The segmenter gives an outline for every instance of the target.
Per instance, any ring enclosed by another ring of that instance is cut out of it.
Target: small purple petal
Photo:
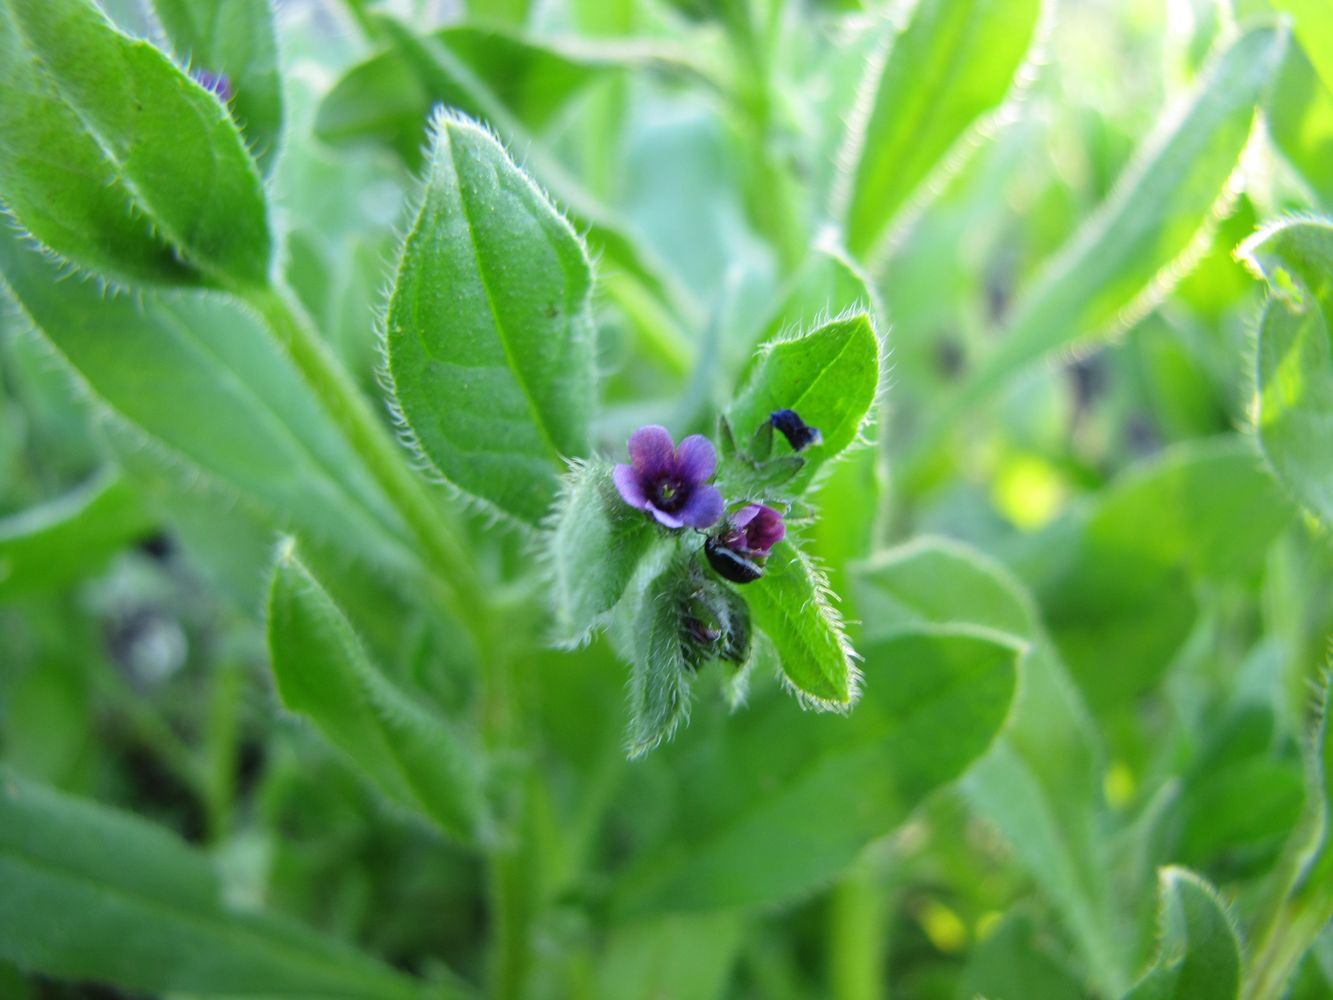
[[[678,513],[684,523],[699,529],[708,528],[721,518],[724,508],[724,501],[721,493],[716,487],[703,485],[696,487]]]
[[[636,430],[628,440],[628,449],[632,464],[637,472],[646,479],[653,478],[670,473],[675,465],[675,447],[669,431],[660,425],[647,425]]]
[[[619,464],[614,467],[612,475],[613,481],[621,497],[627,504],[640,509],[647,509],[649,502],[644,492],[639,478],[632,466],[623,464]]]
[[[765,508],[761,505],[752,503],[746,505],[733,513],[730,517],[730,523],[732,527],[737,529],[744,528]]]
[[[747,547],[756,555],[766,556],[776,544],[785,537],[785,526],[781,514],[777,511],[764,505],[754,505],[759,508],[745,530]]]
[[[687,523],[675,514],[669,513],[661,510],[649,502],[645,507],[657,521],[666,527],[672,529],[678,529],[683,527]]]
[[[194,78],[203,88],[213,93],[224,103],[229,102],[233,95],[231,83],[227,73],[216,73],[201,69],[194,72]]]
[[[713,475],[717,466],[717,455],[713,444],[703,435],[690,435],[681,442],[678,451],[678,467],[683,479],[687,482],[695,484],[703,483]]]

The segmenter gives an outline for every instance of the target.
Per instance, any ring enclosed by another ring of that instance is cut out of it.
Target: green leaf
[[[799,454],[805,464],[786,488],[798,493],[807,486],[823,465],[835,459],[862,436],[873,418],[881,371],[880,341],[869,314],[859,313],[831,321],[802,336],[771,341],[760,348],[725,416],[742,450],[775,410],[794,409],[808,425],[820,429],[823,441],[809,446]],[[728,495],[746,491],[747,474],[742,466],[734,466],[731,473],[740,477],[727,488]],[[785,439],[775,441],[775,452],[779,457],[793,454]]]
[[[421,73],[412,57],[400,47],[392,46],[348,70],[320,102],[314,125],[318,138],[334,146],[373,144],[389,147],[413,170],[421,165],[431,110],[442,103],[475,117],[485,117],[489,109],[477,101],[470,89],[450,80],[448,88],[431,87],[432,79]],[[567,51],[490,27],[452,25],[433,32],[432,39],[474,73],[525,127],[539,132],[576,93],[618,62],[598,55],[596,49]]]
[[[1247,981],[1247,996],[1281,996],[1304,955],[1312,949],[1333,920],[1333,720],[1333,659],[1324,670],[1306,755],[1304,813],[1288,838],[1282,858],[1270,882],[1270,893],[1256,931]]]
[[[737,913],[725,913],[664,917],[611,928],[604,951],[597,956],[597,997],[601,1000],[656,1000],[671,996],[688,997],[692,1000],[713,1000],[727,996],[732,970],[744,936],[744,923]]]
[[[1259,404],[1255,420],[1263,452],[1286,487],[1328,526],[1333,526],[1333,358],[1333,224],[1326,219],[1292,219],[1264,229],[1239,247],[1238,253],[1258,275],[1269,282],[1271,291],[1260,321],[1256,371]]]
[[[152,0],[152,5],[179,61],[197,71],[226,74],[233,94],[227,103],[231,114],[265,174],[270,172],[276,159],[282,134],[283,100],[278,51],[271,0]]]
[[[7,207],[39,241],[80,266],[130,284],[196,284],[223,287],[266,286],[272,249],[261,178],[224,106],[148,43],[128,38],[115,29],[89,0],[52,0],[42,3],[0,1],[0,187]]]
[[[425,457],[444,478],[490,509],[533,527],[544,517],[555,498],[562,460],[586,454],[595,386],[590,265],[581,240],[490,134],[467,119],[442,114],[435,122],[432,156],[418,215],[406,239],[388,312],[386,349],[397,407]]]
[[[371,663],[347,618],[298,558],[290,541],[282,547],[272,574],[267,606],[269,652],[279,694],[285,707],[310,719],[327,741],[345,754],[348,761],[387,796],[429,818],[443,830],[464,841],[489,838],[490,826],[479,753],[470,736],[455,724],[438,717],[392,683]]]
[[[1326,86],[1316,73],[1306,52],[1298,45],[1289,45],[1266,110],[1267,124],[1273,143],[1309,186],[1317,202],[1327,211],[1333,211],[1333,88]]]
[[[1235,928],[1215,890],[1198,876],[1183,868],[1164,868],[1160,875],[1160,940],[1158,957],[1153,967],[1141,981],[1125,995],[1125,1000],[1198,1000],[1205,997],[1221,1000],[1234,1000],[1238,995],[1240,984],[1240,945]]]
[[[607,462],[574,463],[564,479],[561,492],[543,543],[551,578],[550,583],[554,617],[554,640],[560,645],[576,645],[585,640],[626,592],[637,566],[658,534],[642,511],[631,507],[618,496]]]
[[[773,690],[734,716],[712,715],[692,728],[691,738],[663,750],[673,786],[663,790],[675,804],[670,824],[617,881],[620,909],[626,913],[663,912],[774,904],[801,896],[831,881],[872,841],[900,825],[927,794],[955,778],[987,748],[1005,718],[1015,686],[1015,648],[993,638],[972,634],[944,632],[883,640],[866,648],[868,684],[865,695],[849,718],[798,712]]]
[[[1087,993],[1057,946],[1058,936],[1039,924],[1026,908],[1014,907],[1007,912],[999,923],[968,952],[960,997],[982,997],[992,1000],[1021,1000],[1028,997],[1038,997],[1042,1000],[1085,1000]]]
[[[1273,0],[1272,8],[1293,14],[1295,21],[1295,33],[1302,46],[1309,54],[1325,87],[1333,93],[1333,27],[1326,8],[1317,0]]]
[[[152,518],[145,510],[136,491],[114,473],[102,473],[67,494],[39,506],[0,519],[0,597],[56,589],[91,572],[120,549],[147,535],[155,525]]]
[[[1197,613],[1193,593],[1195,580],[1243,578],[1257,571],[1271,542],[1291,520],[1291,509],[1247,441],[1232,436],[1178,446],[1128,474],[1110,488],[1086,518],[1080,537],[1066,548],[1066,565],[1040,584],[1041,602],[1058,648],[1094,712],[1101,713],[1121,705],[1154,686],[1192,629]]]
[[[943,626],[980,628],[1011,636],[1027,647],[1020,662],[1022,681],[1008,724],[990,752],[964,780],[963,790],[976,808],[1000,829],[1019,862],[1058,909],[1082,953],[1093,980],[1107,993],[1118,993],[1129,976],[1106,872],[1108,848],[1099,834],[1100,786],[1096,735],[1085,708],[1040,625],[1033,599],[1018,581],[991,559],[957,542],[926,537],[880,553],[851,570],[858,614],[866,623],[867,639],[928,632]]]
[[[845,709],[858,699],[860,676],[852,661],[854,653],[844,631],[841,617],[833,606],[824,575],[812,560],[787,540],[774,547],[761,578],[744,586],[754,623],[766,633],[776,647],[784,679],[803,704],[820,710]]]
[[[687,659],[682,634],[683,629],[682,610],[690,583],[689,561],[677,556],[659,573],[647,578],[636,594],[632,607],[622,621],[621,646],[628,651],[631,668],[629,691],[630,719],[626,750],[631,759],[639,757],[670,740],[679,726],[688,721],[690,706],[690,687],[693,671]]]
[[[230,907],[208,859],[164,830],[130,815],[63,796],[0,768],[0,956],[31,972],[64,978],[102,981],[132,991],[224,997],[334,996],[372,1000],[419,997],[417,985],[398,971],[289,921]]]
[[[1217,205],[1228,198],[1228,184],[1250,133],[1252,119],[1281,60],[1287,39],[1283,30],[1265,26],[1247,30],[1216,56],[1185,103],[1167,110],[1137,150],[1107,198],[1019,295],[997,348],[973,369],[950,405],[958,410],[1000,387],[1014,374],[1048,353],[1127,320],[1139,300],[1154,301],[1166,293],[1205,248]]]
[[[95,402],[139,430],[151,444],[191,471],[198,487],[216,489],[257,509],[268,523],[314,536],[403,580],[412,579],[420,563],[406,540],[409,532],[282,351],[250,315],[221,298],[184,294],[105,295],[94,283],[64,276],[61,268],[8,229],[0,232],[0,277],[24,313],[75,372]]]
[[[790,332],[816,328],[830,317],[865,311],[877,323],[881,322],[884,314],[877,292],[865,274],[839,245],[826,241],[818,245],[783,289],[780,300],[766,319],[756,347]],[[752,363],[752,351],[748,351],[745,360]]]
[[[618,272],[642,293],[676,326],[696,312],[694,297],[664,269],[654,253],[646,249],[620,214],[592,194],[498,98],[491,87],[465,62],[431,36],[418,36],[396,20],[385,19],[383,23],[397,50],[405,54],[431,95],[465,94],[464,108],[477,108],[476,118],[495,131],[510,148],[523,150],[525,167],[564,209],[597,252],[604,271],[614,275]],[[627,296],[619,281],[611,290],[619,300]]]
[[[886,40],[886,50],[870,62],[842,155],[850,166],[842,199],[848,246],[861,259],[871,256],[911,196],[929,179],[971,125],[1002,102],[1035,34],[1042,7],[1040,0],[919,0],[906,27]]]

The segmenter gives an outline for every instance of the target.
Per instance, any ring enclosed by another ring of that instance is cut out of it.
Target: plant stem
[[[310,386],[324,402],[328,412],[409,527],[440,585],[440,597],[465,626],[476,631],[489,616],[481,585],[467,550],[448,527],[441,509],[422,480],[412,471],[391,431],[376,417],[367,400],[321,339],[295,295],[279,280],[269,288],[243,290],[240,294],[259,313]]]
[[[831,899],[829,932],[830,983],[832,995],[839,1000],[880,1000],[884,996],[885,964],[885,947],[889,909],[887,888],[871,871],[856,869],[844,876],[834,888]]]

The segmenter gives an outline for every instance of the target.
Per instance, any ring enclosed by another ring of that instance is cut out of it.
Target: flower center
[[[654,503],[659,509],[665,512],[674,512],[683,502],[685,498],[684,484],[677,478],[667,478],[658,482]]]

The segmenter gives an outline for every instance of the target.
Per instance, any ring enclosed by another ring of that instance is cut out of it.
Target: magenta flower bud
[[[709,537],[705,543],[705,554],[710,564],[719,575],[735,583],[749,583],[763,575],[763,562],[770,554],[773,547],[785,537],[785,525],[779,512],[763,504],[750,503],[732,514],[725,529],[721,533]]]
[[[662,426],[650,425],[637,429],[628,441],[631,463],[616,465],[613,471],[613,480],[622,499],[633,507],[647,511],[661,524],[674,530],[687,526],[701,529],[709,527],[721,517],[724,505],[721,493],[707,482],[714,474],[717,464],[716,450],[708,439],[700,435],[687,436],[677,448],[668,430]]]

